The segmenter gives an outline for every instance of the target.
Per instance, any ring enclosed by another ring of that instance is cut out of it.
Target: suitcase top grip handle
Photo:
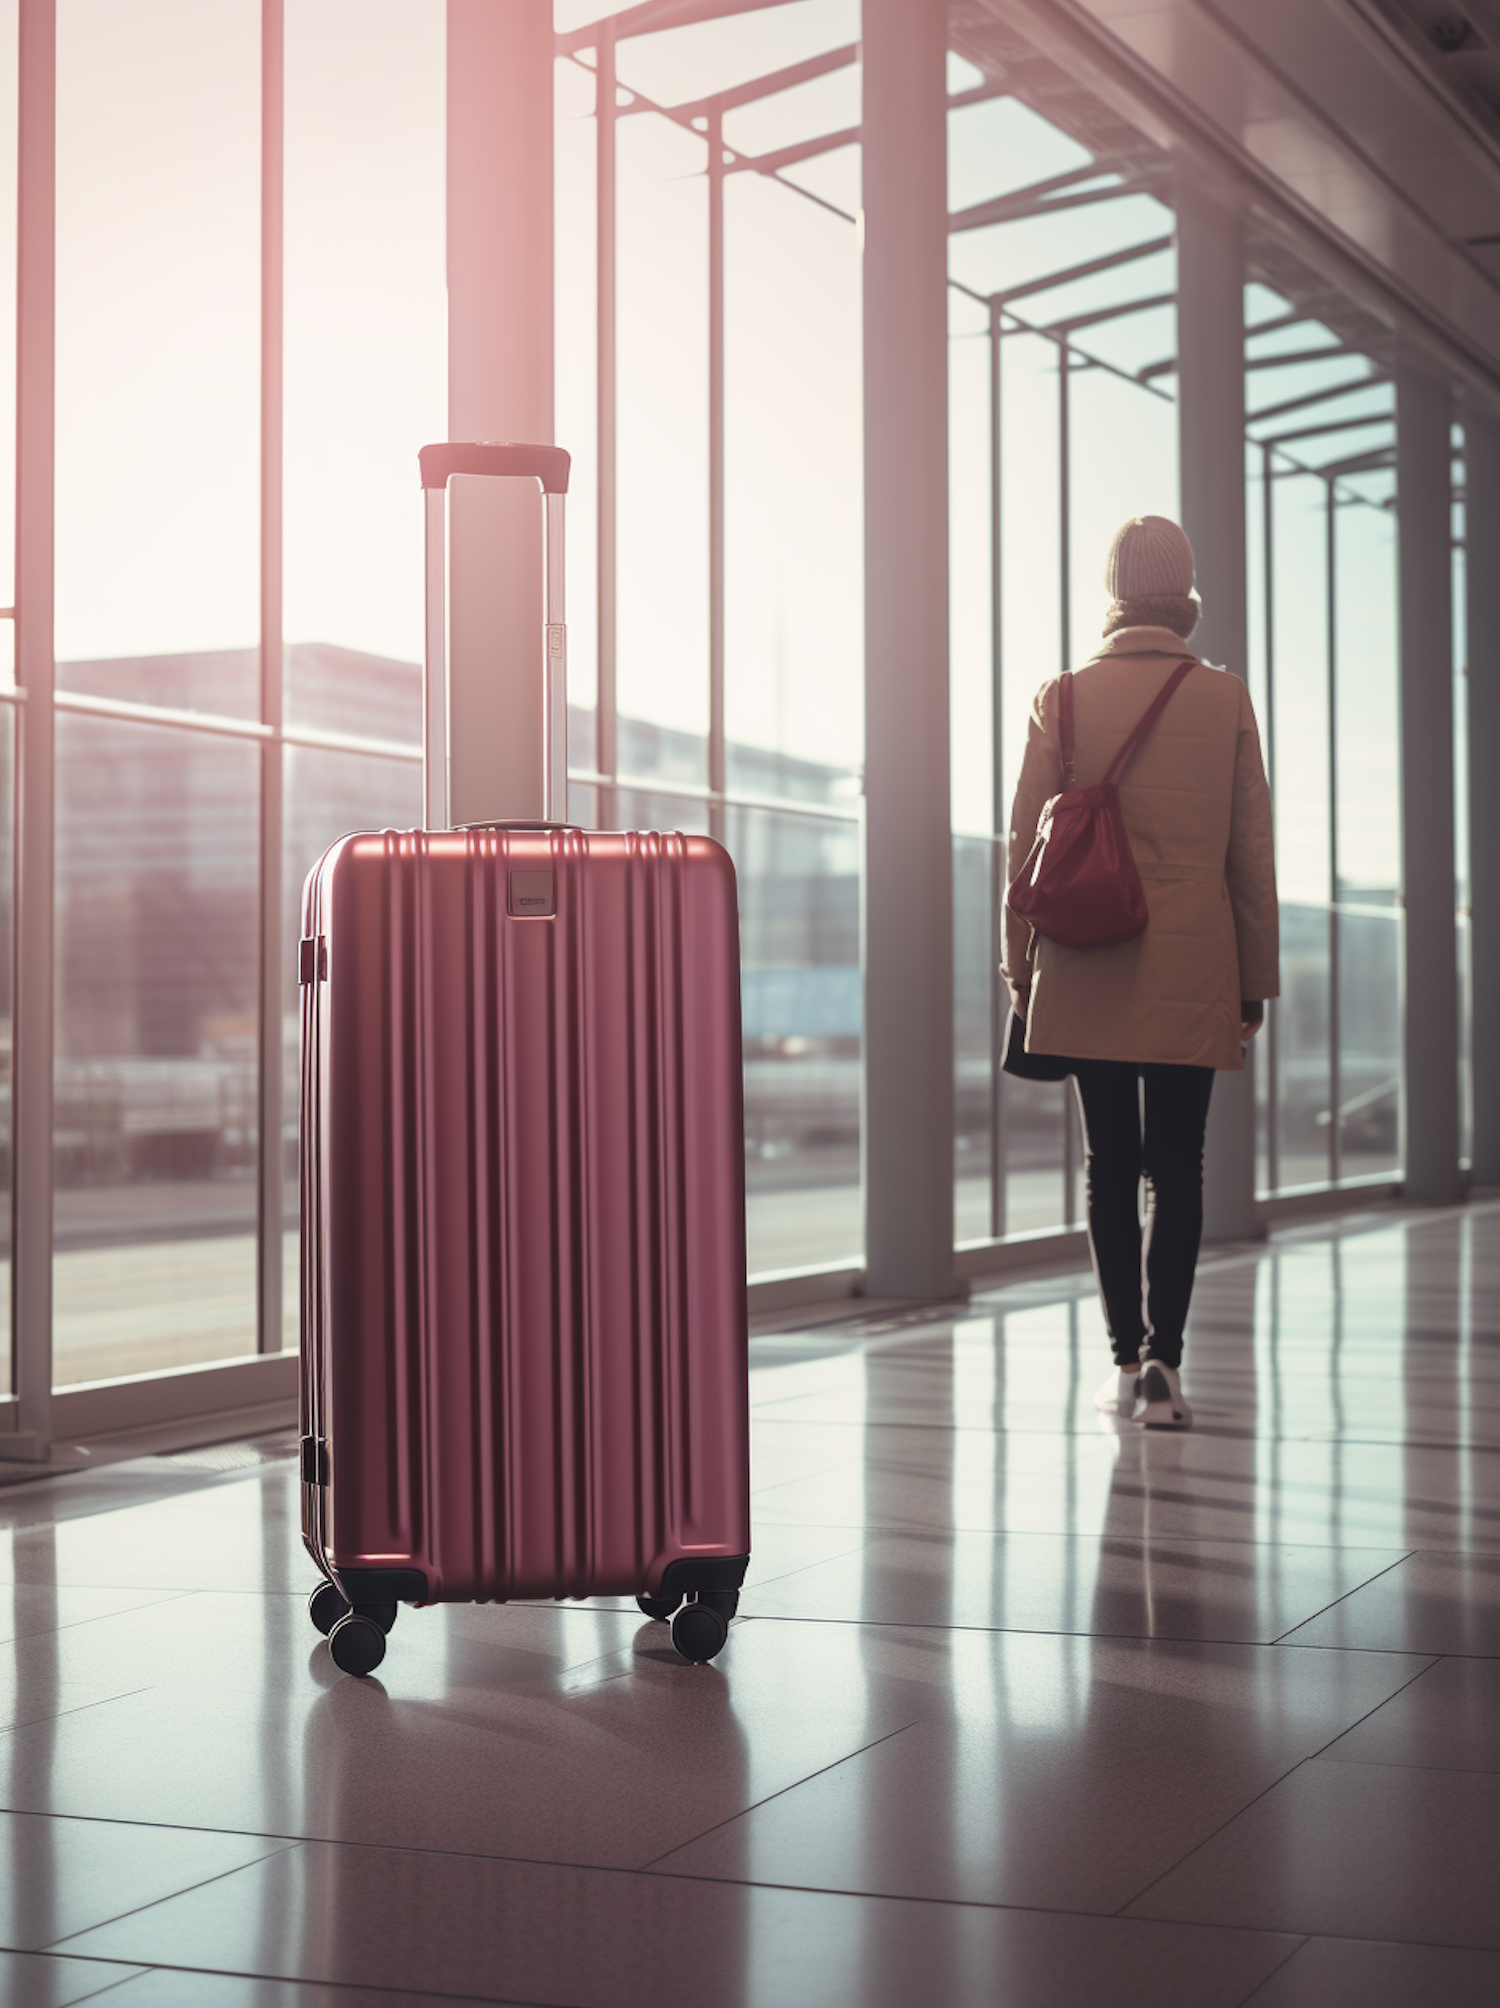
[[[567,493],[571,458],[567,450],[547,445],[482,441],[432,443],[420,449],[419,457],[423,490],[444,489],[454,474],[489,476],[535,476],[544,493],[561,495]]]

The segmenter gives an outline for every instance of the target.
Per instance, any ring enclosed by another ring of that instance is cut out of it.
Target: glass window
[[[130,1375],[256,1351],[258,843],[259,750],[253,743],[201,733],[64,714],[57,721],[54,1379],[58,1385]]]
[[[700,136],[639,108],[616,124],[617,386],[617,646],[618,766],[622,774],[705,784],[708,778],[708,291],[705,144]]]
[[[284,750],[283,899],[283,939],[292,949],[300,936],[303,890],[306,877],[325,851],[344,834],[387,828],[413,828],[421,823],[421,763],[291,746]],[[299,1212],[298,1193],[300,1014],[297,955],[289,951],[283,958],[283,1345],[289,1350],[297,1347],[299,1320]]]
[[[1324,365],[1316,352],[1339,345],[1338,333],[1265,286],[1247,288],[1252,444],[1249,457],[1252,684],[1260,708],[1274,799],[1283,935],[1282,996],[1270,1014],[1259,1075],[1259,1180],[1264,1191],[1398,1173],[1401,1112],[1400,836],[1394,429],[1390,386],[1368,357],[1346,353]],[[1318,392],[1340,383],[1369,386],[1329,400]]]
[[[725,189],[726,718],[728,786],[755,792],[832,797],[852,792],[863,753],[863,436],[859,251],[853,224],[768,176],[729,174]],[[836,72],[857,85],[857,70]]]
[[[569,729],[568,759],[571,770],[591,773],[597,766],[598,560],[597,424],[598,390],[596,192],[597,161],[593,51],[587,51],[587,62],[561,58],[556,65],[554,103],[554,302],[555,438],[573,454],[567,508],[567,581]]]
[[[1076,1113],[1064,1088],[995,1077],[1008,1014],[995,994],[998,945],[994,923],[1005,867],[991,852],[996,824],[1005,829],[1037,689],[1096,647],[1106,606],[1102,577],[1106,549],[1120,522],[1137,513],[1178,513],[1173,215],[1156,197],[1134,189],[1034,107],[998,93],[949,110],[950,308],[950,673],[955,890],[956,1230],[960,1240],[1058,1229],[1080,1217],[1082,1155]],[[950,66],[950,91],[983,87],[972,64]]]
[[[14,602],[15,511],[15,411],[17,204],[18,99],[17,94],[18,0],[0,0],[0,605],[11,607]],[[0,634],[4,652],[0,662],[0,682],[11,682],[12,634]]]
[[[284,556],[285,716],[294,724],[419,744],[423,606],[422,518],[416,458],[420,445],[447,435],[445,229],[445,11],[441,0],[286,0],[285,117]]]
[[[16,715],[13,704],[0,704],[0,1393],[9,1393],[14,1385],[11,1341],[11,1257],[13,1169],[13,978],[15,757]]]
[[[859,1156],[862,1008],[859,928],[859,831],[856,822],[750,809],[730,809],[726,837],[740,877],[749,1255],[750,1273],[859,1262],[863,1241]]]
[[[993,1016],[999,982],[992,946],[994,905],[1003,889],[1000,847],[987,838],[955,834],[953,841],[955,985],[955,1238],[958,1243],[987,1240],[1004,1230],[994,1211],[995,1081]]]
[[[78,691],[253,716],[259,709],[260,101],[261,10],[257,0],[130,0],[60,0],[57,12],[56,648],[59,684]]]

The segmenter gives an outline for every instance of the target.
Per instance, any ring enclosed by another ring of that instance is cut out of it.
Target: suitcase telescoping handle
[[[538,481],[544,499],[543,760],[542,822],[565,819],[567,794],[566,699],[566,634],[564,600],[564,510],[571,456],[556,446],[493,442],[448,442],[428,445],[419,454],[426,518],[426,605],[423,719],[424,825],[428,830],[450,828],[449,769],[447,514],[448,482],[453,475],[532,477]]]

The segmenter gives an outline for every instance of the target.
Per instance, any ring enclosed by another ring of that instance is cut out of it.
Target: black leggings
[[[1202,1176],[1204,1141],[1214,1069],[1187,1065],[1079,1059],[1073,1069],[1085,1135],[1089,1240],[1115,1359],[1120,1366],[1134,1365],[1141,1356],[1178,1367],[1202,1230]],[[1144,1173],[1147,1194],[1144,1252],[1138,1211],[1139,1183]],[[1138,1083],[1144,1082],[1144,1137]]]

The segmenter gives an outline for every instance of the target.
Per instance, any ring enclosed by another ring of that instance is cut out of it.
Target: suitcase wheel
[[[718,1606],[723,1599],[716,1597],[710,1603],[706,1593],[682,1606],[671,1621],[671,1634],[673,1645],[682,1657],[692,1663],[703,1664],[713,1659],[722,1649],[728,1636],[728,1615]]]
[[[329,1635],[330,1650],[335,1663],[343,1672],[362,1677],[372,1672],[381,1662],[385,1654],[385,1632],[378,1622],[358,1611],[349,1610],[334,1626]]]
[[[315,1628],[324,1636],[329,1636],[337,1623],[350,1609],[342,1594],[331,1581],[324,1580],[313,1589],[308,1598],[308,1613]]]
[[[394,1601],[386,1604],[362,1604],[354,1607],[358,1615],[378,1625],[383,1633],[388,1634],[392,1629],[396,1620],[398,1607]]]
[[[642,1593],[637,1595],[636,1600],[639,1608],[648,1618],[664,1622],[669,1621],[680,1605],[682,1600]]]

